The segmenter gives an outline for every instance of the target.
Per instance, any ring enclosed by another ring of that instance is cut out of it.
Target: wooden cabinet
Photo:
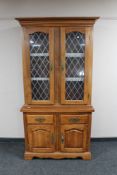
[[[71,124],[66,124],[61,126],[61,151],[64,152],[84,152],[86,151],[87,143],[87,125],[85,124],[75,124],[69,125]]]
[[[21,109],[24,115],[25,137],[25,159],[32,159],[33,157],[46,158],[54,158],[58,159],[63,158],[74,158],[81,157],[84,159],[91,159],[90,146],[91,114],[94,110],[91,104],[91,93],[92,71],[92,31],[94,22],[98,18],[92,17],[89,18],[23,18],[17,19],[20,23],[23,29],[23,69],[24,87],[25,103]]]
[[[52,125],[29,125],[27,129],[28,129],[27,136],[28,134],[29,145],[30,151],[35,152],[53,152],[54,150],[54,126]]]

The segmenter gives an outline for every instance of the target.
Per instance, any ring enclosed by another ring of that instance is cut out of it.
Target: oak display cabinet
[[[20,23],[23,29],[23,71],[24,87],[25,103],[21,109],[24,117],[25,139],[25,149],[24,158],[28,160],[34,157],[43,158],[53,158],[57,159],[66,158],[75,158],[80,157],[86,160],[91,159],[90,144],[91,118],[92,113],[94,110],[91,104],[92,67],[92,33],[93,25],[97,17],[83,18],[76,18],[19,18],[17,19]]]

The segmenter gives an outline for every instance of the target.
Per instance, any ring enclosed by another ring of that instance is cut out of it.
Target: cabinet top
[[[73,24],[71,25],[86,26],[92,26],[99,17],[35,17],[37,18],[33,17],[35,18],[16,18],[16,20],[18,20],[22,26],[67,26]]]

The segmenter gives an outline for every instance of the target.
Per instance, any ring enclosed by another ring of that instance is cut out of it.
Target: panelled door
[[[65,125],[61,125],[61,151],[64,152],[81,152],[86,151],[87,141],[87,125],[85,124],[67,124]]]
[[[28,125],[28,139],[30,147],[30,149],[29,147],[30,151],[37,152],[54,152],[55,150],[54,136],[55,135],[54,126],[54,125]]]
[[[25,78],[24,76],[25,92],[28,105],[29,104],[53,104],[54,102],[54,28],[44,27],[27,28],[25,34],[25,40],[24,40],[26,48],[24,59],[24,68],[25,74],[24,72]]]
[[[66,27],[62,27],[61,30],[61,83],[61,103],[64,104],[87,104],[88,98],[88,90],[87,79],[88,73],[87,69],[88,65],[88,56],[89,58],[88,49],[89,39],[87,33],[86,28],[71,27],[64,28]]]

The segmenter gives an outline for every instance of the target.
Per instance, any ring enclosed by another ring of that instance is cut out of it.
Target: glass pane
[[[65,86],[66,90],[65,99],[68,100],[83,100],[84,96],[84,70],[85,52],[85,34],[78,32],[71,32],[66,34],[66,60],[65,58],[66,64],[66,77]]]
[[[31,71],[31,77],[32,95],[32,99],[35,100],[49,100],[50,98],[50,89],[49,72],[49,37],[47,33],[40,32],[36,32],[32,34],[30,34],[30,53]]]

